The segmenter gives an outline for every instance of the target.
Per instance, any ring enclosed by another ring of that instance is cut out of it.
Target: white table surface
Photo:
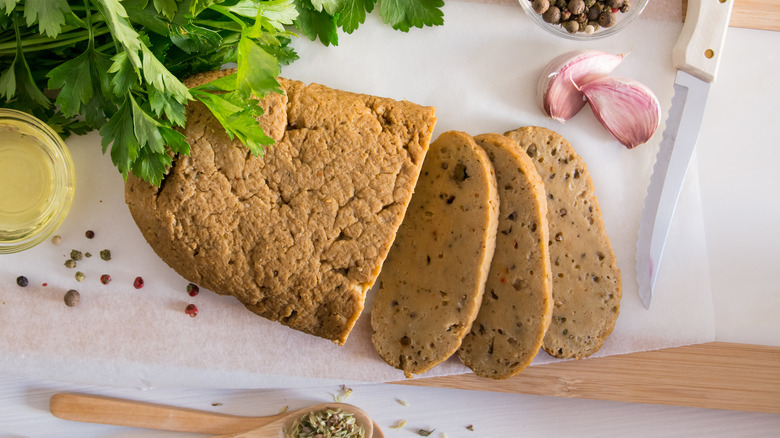
[[[776,191],[777,164],[780,160],[776,106],[780,96],[780,84],[776,79],[780,66],[780,33],[730,28],[717,84],[713,86],[705,115],[697,156],[718,340],[780,346],[780,318],[767,316],[780,314],[780,280],[776,277],[780,262],[777,250],[780,245],[780,197]],[[554,435],[558,437],[656,436],[780,437],[780,415],[587,400],[377,384],[355,386],[348,402],[361,407],[373,416],[388,437],[417,436],[418,428],[436,428],[431,437],[502,437]],[[277,413],[282,406],[301,407],[314,402],[331,401],[338,386],[283,390],[235,390],[172,388],[144,390],[89,386],[0,375],[0,438],[43,437],[173,437],[185,434],[70,422],[56,419],[48,411],[48,401],[53,393],[69,391],[113,396],[239,415],[268,415]],[[408,425],[398,431],[389,427],[404,418]],[[409,407],[399,404],[398,399],[407,400]],[[474,425],[474,431],[467,430],[466,425]]]

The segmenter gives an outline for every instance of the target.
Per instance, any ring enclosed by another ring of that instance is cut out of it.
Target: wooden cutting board
[[[733,0],[735,1],[730,22],[730,27],[736,27],[758,29],[765,30],[780,31],[780,1],[776,0]],[[683,15],[686,9],[687,0],[682,0]]]
[[[780,347],[714,342],[703,344],[575,361],[567,361],[530,367],[515,377],[498,381],[478,377],[473,374],[408,380],[394,383],[400,384],[564,397],[658,404],[772,413],[780,414]]]

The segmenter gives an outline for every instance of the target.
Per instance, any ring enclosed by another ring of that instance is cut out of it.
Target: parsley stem
[[[60,36],[54,39],[48,38],[39,38],[25,39],[21,41],[21,45],[25,53],[51,49],[71,45],[78,42],[90,39],[90,32],[86,30],[77,32],[66,35],[67,39]],[[15,53],[16,48],[16,44],[6,43],[0,44],[0,55]],[[109,32],[108,27],[94,30],[93,36],[99,36]],[[45,42],[50,42],[47,44],[40,44]]]

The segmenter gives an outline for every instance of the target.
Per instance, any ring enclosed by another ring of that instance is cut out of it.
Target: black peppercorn
[[[614,14],[609,10],[604,10],[599,16],[599,24],[603,27],[607,28],[612,26],[615,24],[616,20],[615,14]]]
[[[28,279],[24,276],[18,276],[16,280],[17,285],[21,287],[27,287],[28,285]]]
[[[585,4],[584,0],[569,0],[568,5],[568,9],[573,15],[577,15],[582,14],[585,10]]]
[[[532,6],[534,10],[537,14],[544,14],[550,6],[550,1],[548,0],[533,0]]]
[[[80,293],[75,290],[71,289],[65,294],[64,299],[65,304],[69,307],[74,307],[78,305],[80,301]]]

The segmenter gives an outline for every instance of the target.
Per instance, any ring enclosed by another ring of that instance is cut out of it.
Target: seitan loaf
[[[520,144],[532,159],[544,181],[547,197],[550,234],[550,255],[552,264],[554,309],[551,326],[545,338],[543,347],[546,352],[560,358],[584,358],[596,352],[613,329],[618,315],[622,291],[621,275],[605,229],[591,179],[584,162],[567,141],[557,133],[541,127],[526,127],[505,134]]]
[[[367,290],[373,285],[404,216],[427,151],[435,121],[434,109],[409,102],[339,91],[320,85],[280,79],[285,95],[271,94],[261,102],[267,113],[259,119],[266,132],[276,140],[260,158],[252,155],[241,143],[228,137],[219,123],[204,106],[196,102],[188,104],[185,134],[191,146],[191,156],[178,155],[159,189],[132,177],[126,183],[126,199],[135,222],[155,252],[180,275],[220,294],[234,296],[251,311],[292,328],[343,344],[362,310]],[[214,72],[188,79],[188,86],[204,83],[227,72]]]
[[[550,323],[552,302],[551,295],[551,274],[548,247],[548,231],[544,187],[541,179],[529,157],[512,140],[497,134],[485,134],[475,137],[477,144],[484,148],[494,165],[499,189],[500,211],[495,253],[491,265],[480,310],[469,334],[464,338],[458,354],[463,363],[480,376],[501,379],[517,374],[530,364],[539,351],[545,333]]]
[[[499,201],[494,170],[487,155],[467,133],[450,131],[442,134],[432,143],[423,165],[422,172],[409,208],[380,275],[371,313],[373,331],[372,340],[376,350],[387,363],[404,371],[407,377],[425,372],[451,356],[459,347],[462,339],[469,331],[478,312],[495,246]]]

